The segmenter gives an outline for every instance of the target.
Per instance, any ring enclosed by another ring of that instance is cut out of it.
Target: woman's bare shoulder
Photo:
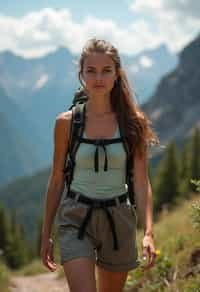
[[[70,122],[72,118],[72,110],[70,110],[68,111],[59,113],[56,117],[56,121],[57,120],[65,122],[63,121],[67,122]]]
[[[70,134],[70,123],[72,115],[70,111],[66,111],[68,112],[64,112],[57,114],[54,129],[54,152],[53,157],[52,174],[59,183],[64,181],[63,173],[63,169],[65,161],[66,154],[68,150],[68,145]]]
[[[56,117],[55,127],[55,131],[59,133],[63,136],[63,134],[67,136],[67,138],[69,138],[71,122],[72,118],[72,111],[70,110],[68,111],[59,113]]]

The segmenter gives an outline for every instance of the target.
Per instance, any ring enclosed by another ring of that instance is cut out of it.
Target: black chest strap
[[[122,142],[122,138],[104,139],[90,139],[81,137],[77,137],[80,143],[93,144],[95,147],[96,145],[94,156],[94,166],[95,172],[98,172],[99,170],[99,149],[101,146],[104,151],[105,156],[104,165],[104,171],[107,171],[108,169],[108,163],[107,152],[106,145]]]

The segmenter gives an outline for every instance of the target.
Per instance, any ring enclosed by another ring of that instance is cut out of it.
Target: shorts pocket
[[[66,197],[63,201],[62,203],[63,205],[68,204],[66,205],[71,205],[76,202],[75,201],[74,199],[70,197]]]
[[[136,210],[134,206],[130,204],[127,204],[126,202],[120,206],[122,207],[121,211],[122,209],[122,215],[130,222],[128,223],[132,223],[132,221],[133,219],[136,225],[137,223],[137,217]]]
[[[75,200],[71,198],[66,198],[63,203],[59,213],[60,213],[59,219],[60,225],[66,225],[64,226],[71,225],[79,227],[81,225],[84,218],[86,214],[88,207],[88,205],[78,202]]]
[[[137,221],[137,214],[136,209],[134,205],[131,205],[129,206],[132,212],[136,219]]]
[[[72,198],[68,197],[66,198],[62,201],[60,205],[57,213],[58,217],[58,224],[61,225],[63,224],[63,221],[66,225],[66,219],[67,219],[65,215],[68,211],[74,208],[75,201]]]
[[[119,243],[122,248],[126,248],[127,244],[127,242],[131,242],[134,244],[136,237],[136,217],[131,205],[128,205],[127,203],[123,203],[113,208],[113,216],[117,233],[117,238],[118,236]],[[104,240],[106,240],[105,238],[108,238],[112,241],[112,234],[110,230],[107,233],[109,232],[109,237],[106,235],[106,230],[105,230]]]

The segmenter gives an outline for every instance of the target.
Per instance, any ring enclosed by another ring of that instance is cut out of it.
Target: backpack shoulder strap
[[[80,97],[77,93],[77,96],[76,93],[73,99],[72,104],[69,109],[70,111],[75,105],[85,103],[88,99],[89,98],[85,95],[81,95]]]
[[[85,123],[85,103],[79,103],[72,107],[72,128],[70,142],[70,152],[76,152],[75,147],[76,149],[79,142],[78,139],[75,138],[80,137],[82,137],[84,129]]]
[[[133,183],[133,158],[131,154],[127,137],[124,132],[124,129],[120,123],[119,122],[119,127],[121,138],[122,136],[122,141],[124,148],[124,149],[126,153],[126,181],[128,188],[128,192],[130,203],[136,207],[135,200],[134,188]]]
[[[84,129],[85,123],[85,103],[76,103],[72,108],[72,117],[70,135],[68,151],[65,161],[65,165],[64,170],[66,182],[69,192],[72,179],[73,181],[73,176],[75,163],[75,159],[76,153],[80,144],[79,138],[78,140],[77,137],[82,137]]]

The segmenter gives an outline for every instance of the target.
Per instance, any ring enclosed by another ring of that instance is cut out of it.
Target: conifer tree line
[[[183,200],[189,198],[191,194],[198,191],[195,185],[191,183],[191,180],[200,180],[200,128],[194,128],[191,138],[186,140],[182,148],[179,151],[173,139],[167,146],[163,157],[158,166],[154,175],[151,179],[153,198],[154,215],[157,215],[165,206],[169,207],[174,206]],[[14,268],[18,268],[24,265],[34,258],[40,258],[41,229],[42,227],[42,213],[37,225],[37,233],[38,235],[35,241],[32,245],[26,241],[24,231],[22,225],[16,223],[16,213],[12,210],[10,214],[0,204],[0,259],[2,258],[9,267]],[[57,231],[54,224],[52,232],[52,236],[56,241]],[[139,228],[140,226],[141,228],[139,220],[138,221]]]
[[[17,223],[16,216],[16,211],[14,210],[10,211],[5,209],[1,203],[0,206],[0,258],[9,268],[14,269],[19,268],[29,262],[33,255],[34,251],[30,244],[26,240],[24,229],[21,224]]]
[[[200,180],[200,129],[196,127],[193,131],[191,138],[186,140],[181,150],[178,150],[176,144],[173,140],[167,145],[164,156],[162,160],[159,164],[156,172],[153,179],[152,184],[154,204],[154,213],[157,214],[165,206],[169,207],[174,206],[182,200],[190,198],[191,193],[197,192],[196,186],[190,180]]]

